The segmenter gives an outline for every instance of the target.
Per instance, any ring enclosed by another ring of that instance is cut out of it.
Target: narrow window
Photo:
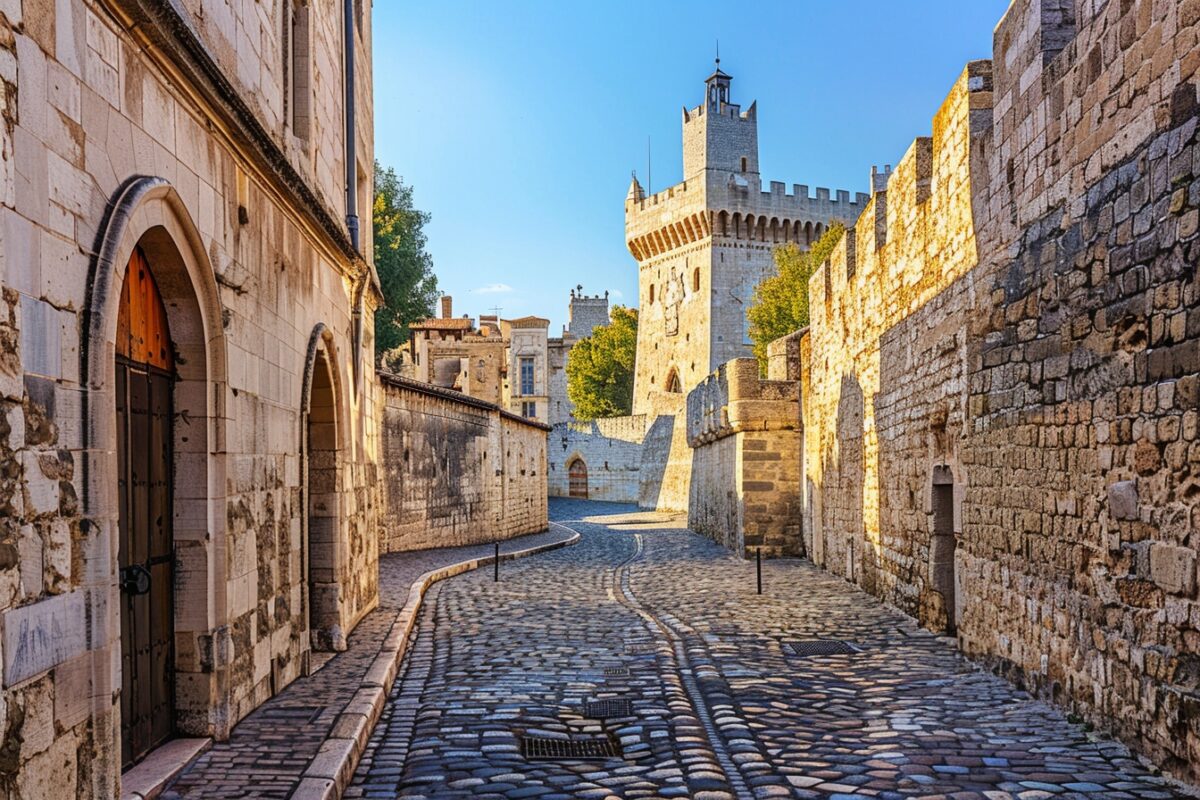
[[[532,419],[536,419],[536,402],[526,401],[522,403],[522,414],[525,418]]]
[[[741,161],[741,170],[743,173],[747,171],[747,158],[742,156]]]
[[[649,288],[649,303],[652,304],[655,302],[655,287],[652,283]]]
[[[282,26],[282,71],[283,117],[292,134],[305,140],[309,136],[311,112],[311,45],[310,41],[309,6],[297,0],[284,0]]]
[[[698,267],[694,269],[693,276],[693,292],[700,292],[700,270]]]
[[[531,357],[522,357],[520,360],[520,389],[522,395],[534,395],[534,359]]]

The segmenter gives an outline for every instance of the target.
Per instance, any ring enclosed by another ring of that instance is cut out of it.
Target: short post
[[[762,593],[762,570],[761,551],[761,547],[756,547],[756,564],[757,586],[757,592],[760,596]]]
[[[495,555],[494,560],[494,582],[498,582],[500,557],[500,544],[498,540],[494,544]]]

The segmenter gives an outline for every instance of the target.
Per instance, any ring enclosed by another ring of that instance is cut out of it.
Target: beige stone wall
[[[807,478],[813,514],[812,558],[940,630],[955,622],[963,650],[1122,737],[1180,777],[1197,780],[1200,719],[1191,700],[1196,690],[1196,532],[1200,527],[1196,485],[1198,345],[1196,263],[1200,259],[1200,175],[1196,152],[1199,5],[1189,2],[1077,3],[1073,22],[1055,1],[1017,0],[996,30],[994,61],[969,64],[934,121],[932,138],[917,140],[841,247],[813,279],[804,400]],[[933,535],[942,502],[958,547],[948,561],[952,582],[937,584]]]
[[[570,497],[569,464],[580,458],[587,468],[589,500],[634,504],[639,503],[640,475],[644,453],[643,445],[653,419],[643,415],[633,415],[583,422],[558,423],[549,434],[549,496]]]
[[[383,376],[382,426],[384,435],[384,503],[380,547],[383,553],[484,543],[547,529],[547,427],[503,412],[497,407],[459,394],[412,381]]]
[[[801,427],[798,380],[761,380],[756,359],[740,359],[728,362],[687,396],[688,445],[693,449],[688,509],[688,526],[746,557],[756,549],[768,556],[795,556],[804,554],[802,531]]]
[[[223,4],[189,4],[200,39],[185,48],[177,28],[163,29],[144,19],[129,31],[109,9],[126,7],[118,2],[3,0],[0,4],[0,74],[4,107],[0,166],[0,472],[0,625],[4,630],[0,724],[6,746],[0,783],[25,796],[117,796],[120,770],[121,648],[113,359],[117,309],[126,264],[135,245],[143,247],[166,302],[179,376],[175,391],[175,668],[177,729],[186,734],[224,736],[241,717],[303,672],[317,625],[308,618],[316,592],[308,583],[302,442],[304,395],[315,358],[329,366],[338,448],[326,461],[339,500],[322,557],[331,574],[322,636],[337,645],[377,600],[378,431],[374,423],[373,294],[368,264],[352,253],[344,231],[340,89],[314,92],[314,111],[326,122],[304,157],[281,143],[256,76],[270,71],[272,41],[266,33],[249,48],[232,45],[234,31],[263,30],[277,3]],[[340,8],[313,6],[315,72],[340,87]],[[359,43],[359,159],[372,163],[369,46]],[[198,65],[206,49],[237,91],[222,91]]]

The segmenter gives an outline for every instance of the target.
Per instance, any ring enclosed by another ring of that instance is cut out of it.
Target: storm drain
[[[606,677],[626,677],[630,675],[630,671],[628,667],[605,667],[602,674]]]
[[[603,760],[621,758],[622,754],[618,743],[614,737],[606,736],[571,739],[561,739],[532,736],[520,736],[521,753],[526,760]]]
[[[584,709],[584,716],[589,719],[602,719],[614,717],[627,717],[632,716],[632,708],[630,699],[602,699],[598,700],[586,701]]]
[[[658,650],[654,644],[627,644],[625,647],[626,654],[633,655],[655,654]]]
[[[859,649],[843,641],[837,640],[803,640],[782,643],[781,647],[786,654],[799,657],[805,657],[835,655],[847,655],[857,653]]]

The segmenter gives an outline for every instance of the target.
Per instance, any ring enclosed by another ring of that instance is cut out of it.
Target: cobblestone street
[[[346,796],[562,798],[650,797],[951,798],[1167,798],[1181,796],[1144,770],[1124,747],[1068,722],[1063,714],[965,662],[951,645],[840,581],[800,561],[764,562],[764,594],[756,595],[754,568],[668,518],[618,506],[556,499],[551,519],[584,535],[578,545],[505,565],[498,585],[485,570],[437,584],[428,594],[414,644]],[[521,737],[618,745],[624,758],[550,761],[526,755]],[[816,639],[840,639],[856,649],[847,655],[792,655],[789,644]],[[595,700],[615,700],[605,708],[585,708]]]

